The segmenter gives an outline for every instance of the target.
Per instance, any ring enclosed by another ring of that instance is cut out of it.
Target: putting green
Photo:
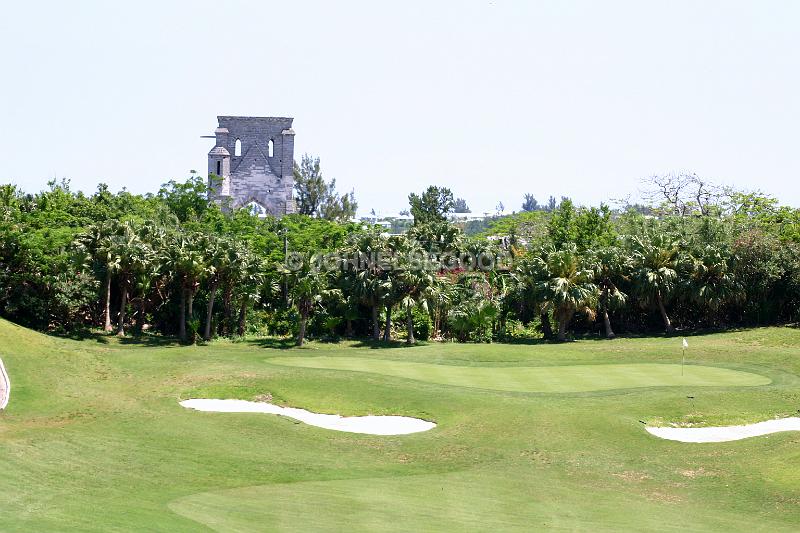
[[[284,357],[268,359],[271,364],[308,368],[365,372],[410,379],[437,384],[508,391],[557,393],[596,391],[644,387],[683,386],[756,386],[769,384],[771,380],[764,376],[753,373],[709,366],[686,365],[682,376],[680,364],[611,364],[532,367],[512,366],[501,367],[487,366],[460,366],[348,357],[323,357]]]

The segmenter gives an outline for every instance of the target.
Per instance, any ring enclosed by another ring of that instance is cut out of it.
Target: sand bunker
[[[655,436],[665,439],[683,442],[695,443],[726,442],[781,432],[792,431],[800,431],[800,417],[790,417],[781,419],[772,420],[746,425],[715,427],[687,428],[657,427],[646,427],[647,431]]]
[[[269,403],[230,399],[189,399],[179,403],[184,407],[201,411],[235,413],[264,413],[285,416],[313,426],[338,431],[377,435],[400,435],[426,431],[436,427],[435,423],[415,418],[400,416],[371,416],[343,417],[339,415],[313,413],[304,409],[277,406]]]
[[[0,410],[5,409],[8,403],[10,396],[10,381],[9,379],[2,361],[0,358]]]

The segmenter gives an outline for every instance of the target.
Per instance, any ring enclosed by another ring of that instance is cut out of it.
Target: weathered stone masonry
[[[219,127],[215,131],[216,144],[208,154],[209,185],[212,189],[211,198],[226,208],[237,208],[250,205],[257,210],[276,216],[295,212],[293,197],[293,168],[294,132],[292,128],[293,118],[279,117],[253,117],[217,116]]]

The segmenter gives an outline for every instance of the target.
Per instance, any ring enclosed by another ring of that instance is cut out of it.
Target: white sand
[[[786,431],[800,431],[800,417],[790,417],[781,419],[772,420],[746,425],[715,427],[687,428],[657,427],[646,427],[647,431],[655,436],[665,439],[683,442],[695,443],[724,442],[732,441]]]
[[[2,361],[0,358],[0,410],[5,409],[8,403],[10,395],[11,384]]]
[[[323,414],[314,413],[303,409],[277,406],[269,403],[230,399],[189,399],[179,403],[184,407],[201,411],[235,413],[263,413],[280,415],[288,417],[310,425],[327,429],[347,432],[377,435],[400,435],[426,431],[436,427],[435,423],[415,418],[400,416],[371,416],[343,417],[339,415]]]

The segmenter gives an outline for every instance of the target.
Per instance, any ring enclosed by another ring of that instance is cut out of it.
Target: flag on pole
[[[681,374],[683,377],[684,373],[685,355],[685,351],[688,347],[688,343],[686,339],[687,338],[683,338],[682,343],[682,351],[681,370]]]

